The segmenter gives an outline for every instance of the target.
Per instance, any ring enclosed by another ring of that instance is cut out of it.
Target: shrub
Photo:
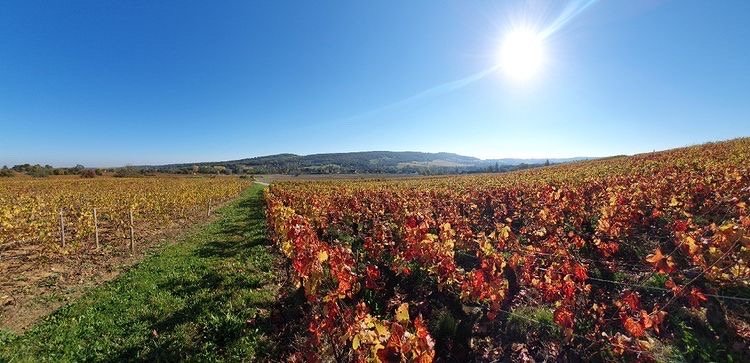
[[[29,175],[36,178],[42,178],[47,177],[50,175],[50,171],[46,169],[40,168],[35,168],[26,173]]]
[[[115,173],[114,172],[114,177],[142,177],[143,175],[139,170],[133,167],[125,167],[117,169]]]
[[[92,169],[88,169],[81,171],[80,175],[82,179],[83,178],[95,178],[97,175],[96,171],[95,171]]]

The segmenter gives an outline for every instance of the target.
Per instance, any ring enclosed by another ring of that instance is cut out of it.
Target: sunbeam
[[[545,27],[539,32],[540,38],[545,39],[557,32],[573,19],[599,0],[581,0],[568,3],[559,16],[551,23]]]
[[[379,113],[408,105],[418,101],[435,97],[456,91],[484,78],[497,70],[501,66],[497,65],[482,71],[457,80],[451,81],[432,87],[414,95],[390,104],[358,114],[338,121],[340,123],[344,123],[350,121],[375,115]]]
[[[482,79],[498,70],[502,69],[507,76],[514,81],[519,82],[527,81],[538,72],[544,63],[544,40],[560,30],[577,16],[599,0],[579,0],[568,3],[560,14],[548,25],[539,27],[539,31],[528,25],[509,29],[506,34],[502,45],[498,64],[477,73],[432,87],[404,99],[352,116],[334,121],[334,124],[344,123],[363,118],[370,117],[383,112],[399,108],[418,101],[440,96],[460,90]],[[522,14],[519,24],[528,24],[528,18],[532,14]]]

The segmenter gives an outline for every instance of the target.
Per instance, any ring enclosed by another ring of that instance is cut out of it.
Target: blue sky
[[[750,135],[750,1],[699,1],[613,0],[596,2],[545,40],[546,64],[531,82],[517,83],[497,71],[454,91],[397,103],[431,88],[496,66],[502,38],[519,19],[545,26],[565,7],[562,1],[317,1],[4,1],[0,13],[0,165],[26,162],[59,165],[113,166],[131,164],[225,160],[283,152],[308,153],[377,150],[447,151],[484,158],[598,156],[643,152]]]

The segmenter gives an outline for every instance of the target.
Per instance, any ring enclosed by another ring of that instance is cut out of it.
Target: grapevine
[[[140,228],[158,229],[172,222],[181,221],[205,214],[210,203],[218,205],[235,197],[249,185],[248,181],[232,178],[196,178],[159,177],[126,179],[112,178],[82,179],[56,178],[25,180],[0,180],[0,245],[31,244],[41,246],[47,253],[72,253],[78,248],[89,246],[95,230],[93,210],[97,208],[99,228],[107,228],[109,233],[101,233],[104,238],[114,240],[126,237],[125,229],[129,222],[128,217],[131,210]],[[62,248],[60,242],[60,219],[61,212],[69,247]]]
[[[655,359],[655,345],[674,341],[676,328],[669,318],[684,314],[704,314],[708,325],[725,341],[740,342],[730,354],[746,359],[748,315],[745,293],[750,289],[750,215],[750,138],[654,153],[568,164],[502,174],[396,180],[289,182],[272,185],[266,194],[270,234],[290,262],[291,267],[310,304],[310,345],[304,353],[308,357],[336,356],[359,360],[432,360],[437,348],[428,329],[416,334],[408,330],[437,317],[436,298],[448,306],[478,307],[482,314],[474,326],[502,323],[511,308],[533,306],[550,311],[560,333],[559,345],[582,358],[605,348],[624,359]],[[403,344],[407,332],[421,337],[419,342],[410,342],[406,351],[385,345],[394,335]],[[403,309],[420,319],[400,320],[394,308]],[[502,340],[502,334],[487,333],[491,339]]]

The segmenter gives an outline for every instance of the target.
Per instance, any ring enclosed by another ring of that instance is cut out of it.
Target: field
[[[271,185],[266,194],[268,223],[272,239],[286,258],[288,271],[306,298],[300,332],[293,340],[291,358],[378,361],[406,360],[539,360],[750,361],[750,215],[750,138],[672,150],[493,175],[374,181],[283,182]]]
[[[207,218],[211,210],[236,197],[252,183],[248,179],[228,178],[159,177],[119,178],[101,177],[90,179],[74,177],[26,178],[0,178],[0,308],[0,320],[5,327],[21,330],[68,299],[71,291],[80,292],[83,288],[114,276],[124,267],[134,262],[158,242],[187,226]]]
[[[100,233],[105,240],[125,238],[131,212],[137,221],[136,225],[154,227],[158,224],[190,218],[201,213],[207,213],[208,204],[212,202],[215,206],[238,195],[250,183],[239,179],[217,178],[162,178],[135,178],[129,179],[107,178],[86,179],[74,178],[55,178],[14,180],[10,179],[0,180],[0,245],[5,246],[12,244],[38,244],[52,251],[64,253],[73,251],[82,244],[94,238],[95,233],[94,218],[94,208],[96,208],[101,229],[109,229],[111,233]],[[61,214],[70,247],[63,245],[61,234]]]
[[[357,179],[274,177],[267,188],[236,177],[61,178],[0,180],[0,228],[4,249],[0,251],[0,361],[184,360],[409,361],[750,361],[750,214],[750,138],[654,153],[574,163],[507,173],[444,177]],[[66,240],[62,244],[61,211]],[[131,211],[134,241],[131,251]]]
[[[188,229],[172,243],[133,266],[108,283],[89,289],[81,296],[53,313],[21,334],[0,330],[0,362],[30,362],[211,361],[267,361],[274,356],[277,344],[270,333],[271,308],[274,304],[278,287],[276,276],[278,258],[265,236],[265,220],[261,185],[257,185],[244,191],[238,199],[216,210],[214,219],[208,224],[199,224]]]

